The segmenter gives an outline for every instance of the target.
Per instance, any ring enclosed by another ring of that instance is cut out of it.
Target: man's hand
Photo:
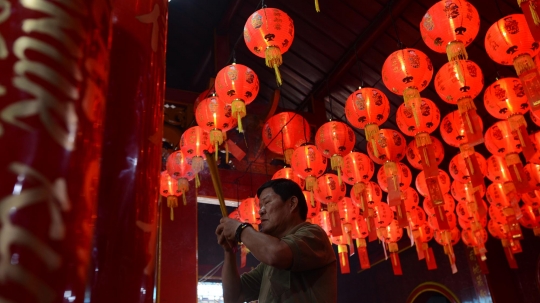
[[[227,252],[232,252],[233,248],[237,246],[237,243],[235,237],[236,230],[241,223],[236,220],[228,218],[222,218],[219,224],[216,229],[216,234],[218,242],[223,248]]]

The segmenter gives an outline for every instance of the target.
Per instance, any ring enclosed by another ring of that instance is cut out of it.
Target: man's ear
[[[290,210],[291,212],[298,208],[298,204],[299,202],[297,197],[295,196],[293,196],[289,199],[291,204],[290,205]]]

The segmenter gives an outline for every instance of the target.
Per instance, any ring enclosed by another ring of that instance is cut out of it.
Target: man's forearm
[[[225,252],[224,262],[222,270],[223,299],[225,303],[235,303],[240,302],[241,289],[241,285],[240,278],[236,264],[236,256],[234,252]]]
[[[281,269],[288,269],[292,264],[292,252],[288,245],[279,239],[275,237],[256,231],[252,228],[247,228],[242,232],[241,239],[242,241],[255,257],[259,261],[268,265]]]

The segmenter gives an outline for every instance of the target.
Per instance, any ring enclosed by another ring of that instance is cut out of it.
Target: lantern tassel
[[[315,8],[317,13],[321,12],[320,11],[318,0],[315,0]]]
[[[306,190],[309,191],[313,192],[316,188],[317,180],[314,176],[309,176],[305,179],[306,183]]]
[[[540,26],[540,18],[536,10],[536,3],[532,1],[529,1],[529,6],[531,14],[532,19],[534,20],[534,24],[537,26]]]
[[[511,131],[513,132],[517,132],[520,142],[522,147],[527,147],[527,143],[525,140],[521,131],[521,126],[527,127],[527,123],[523,115],[516,114],[508,118],[508,123],[509,121]]]
[[[193,171],[197,174],[204,169],[204,160],[202,157],[198,156],[194,156],[192,159],[192,164],[191,164]]]
[[[178,206],[178,204],[177,197],[172,195],[171,196],[167,196],[167,207],[171,208],[170,209],[170,220],[173,221],[174,221],[174,211],[173,209]]]
[[[343,157],[339,155],[333,155],[331,158],[331,165],[332,169],[337,171],[338,175],[338,179],[340,187],[342,185],[341,168],[343,161]]]
[[[472,98],[467,97],[460,99],[457,103],[459,112],[462,114],[465,113],[466,119],[466,124],[470,131],[470,133],[474,133],[474,127],[468,112],[472,110],[476,111],[477,109]]]
[[[285,163],[289,165],[290,165],[292,156],[293,152],[294,154],[294,149],[287,149],[284,151]]]
[[[518,76],[522,74],[522,73],[530,70],[536,68],[536,66],[532,58],[529,54],[523,54],[518,56],[514,59],[513,64],[518,75]]]
[[[371,142],[372,147],[372,151],[375,157],[379,158],[379,154],[376,142],[378,140],[379,132],[379,128],[377,124],[367,124],[365,127],[365,135],[368,142]]]
[[[243,132],[242,118],[246,116],[246,106],[244,101],[240,99],[236,99],[231,102],[232,111],[232,115],[237,117],[238,125],[238,129],[239,133],[243,133],[244,131]]]
[[[276,76],[276,78],[278,86],[282,86],[282,81],[281,76],[279,71],[279,67],[282,63],[282,56],[279,47],[275,46],[269,46],[268,48],[267,46],[265,53],[266,65],[269,67],[274,68]]]
[[[406,106],[410,108],[413,113],[414,119],[417,127],[420,127],[420,119],[418,115],[418,111],[420,104],[421,99],[419,91],[415,88],[413,87],[409,87],[404,90],[403,95],[404,101]]]
[[[225,146],[226,156],[226,160],[225,160],[228,165],[229,162],[229,147],[227,142],[229,141],[225,141]]]
[[[186,206],[187,204],[186,193],[184,189],[182,192],[183,201],[183,205]]]
[[[195,184],[197,190],[200,186],[200,181],[198,173],[196,173],[195,176]]]
[[[460,41],[452,41],[447,45],[446,50],[446,51],[449,63],[450,62],[458,60],[467,60],[468,56],[465,45]]]

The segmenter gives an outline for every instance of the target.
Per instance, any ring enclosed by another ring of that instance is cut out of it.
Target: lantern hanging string
[[[328,81],[327,79],[326,84],[328,96],[328,100],[330,107],[330,117],[329,121],[332,121],[334,114],[333,116],[333,111],[332,102],[329,86]]]
[[[364,76],[362,66],[358,55],[357,48],[357,42],[359,41],[355,41],[354,46],[354,51],[356,59],[356,63],[358,67],[359,71],[360,81],[361,81],[360,88],[363,88],[365,84],[364,83]]]
[[[396,25],[394,16],[393,15],[393,10],[395,2],[395,0],[392,0],[391,4],[390,5],[390,9],[389,13],[391,18],[392,23],[395,33],[398,44],[398,49],[403,49],[404,47],[404,46],[400,38],[398,30]]]

